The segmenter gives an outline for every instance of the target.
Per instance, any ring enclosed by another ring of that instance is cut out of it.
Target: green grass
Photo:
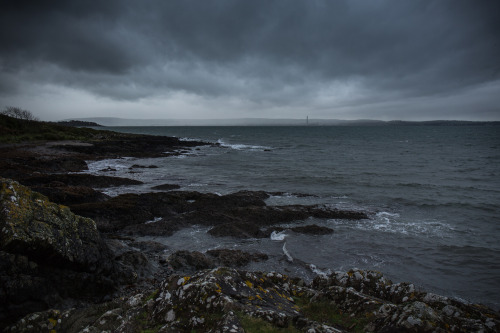
[[[245,332],[250,333],[292,333],[301,332],[294,327],[290,325],[290,326],[286,328],[282,328],[276,327],[260,318],[251,317],[247,315],[241,313],[237,313],[237,315],[243,328]]]

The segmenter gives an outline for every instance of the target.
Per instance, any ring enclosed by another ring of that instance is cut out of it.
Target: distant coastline
[[[70,121],[68,120],[61,121],[65,123],[91,123],[94,125],[71,125],[74,126],[107,126],[111,127],[116,126],[478,126],[491,125],[496,126],[500,125],[500,121],[478,121],[456,120],[438,120],[418,121],[396,120],[387,121],[366,119],[352,120],[326,119],[305,118],[303,119],[278,119],[256,118],[215,119],[134,119],[103,117],[94,117],[90,118],[76,118]]]

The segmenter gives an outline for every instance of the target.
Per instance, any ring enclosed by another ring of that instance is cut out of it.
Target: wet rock
[[[91,218],[97,223],[99,230],[107,232],[119,230],[126,226],[145,222],[151,220],[155,217],[152,211],[153,206],[141,197],[141,195],[133,194],[125,194],[110,199],[104,202],[78,204],[70,205],[71,209],[77,214]]]
[[[239,222],[235,223],[231,222],[217,225],[209,230],[208,233],[213,236],[218,237],[231,237],[244,239],[253,238],[264,238],[268,236],[265,233],[261,231],[260,227],[254,224]]]
[[[147,232],[153,236],[165,232],[171,232],[177,230],[175,226],[183,226],[193,224],[211,223],[217,211],[243,206],[254,205],[265,205],[259,192],[255,197],[246,192],[223,196],[207,193],[170,191],[172,192],[162,192],[139,194],[124,194],[110,199],[104,202],[72,205],[70,206],[73,211],[80,215],[93,218],[101,231],[118,231],[128,226],[137,225],[132,229],[143,234]],[[163,217],[163,224],[155,223],[140,225],[152,220],[156,217]]]
[[[112,168],[108,166],[107,168],[99,170],[101,172],[115,172],[118,171],[114,168]]]
[[[65,184],[59,185],[55,185],[52,183],[47,186],[31,186],[32,190],[33,190],[47,196],[50,201],[58,203],[65,205],[69,205],[93,202],[102,202],[107,200],[111,197],[103,193],[86,186],[66,186]]]
[[[88,174],[45,174],[43,175],[33,176],[22,180],[22,184],[28,186],[36,186],[50,184],[54,182],[59,182],[68,186],[84,186],[94,188],[103,188],[115,186],[132,185],[138,185],[143,183],[136,180],[120,177],[104,176],[100,176]]]
[[[95,223],[90,219],[75,215],[66,207],[52,203],[44,196],[12,180],[0,178],[0,267],[1,265],[0,282],[3,287],[0,296],[2,307],[0,322],[7,322],[23,314],[46,308],[58,303],[67,298],[99,299],[116,289],[116,281],[112,278],[117,272],[111,253],[98,232]]]
[[[179,230],[183,228],[189,226],[182,221],[175,220],[171,221],[166,221],[163,219],[158,220],[160,221],[140,224],[134,224],[124,227],[120,232],[127,235],[134,236],[170,236]],[[100,228],[105,228],[101,223]]]
[[[139,279],[142,279],[153,276],[157,269],[153,265],[146,256],[146,255],[138,251],[128,251],[114,258],[117,263],[121,265],[120,269],[121,275],[125,277],[129,281],[135,281]]]
[[[122,230],[128,233],[137,233],[141,235],[170,235],[181,227],[192,225],[214,226],[209,233],[215,236],[226,236],[242,238],[268,237],[269,233],[262,231],[262,227],[278,224],[304,220],[310,217],[334,219],[360,219],[367,218],[365,213],[353,211],[329,209],[319,206],[303,206],[299,205],[279,206],[266,206],[264,201],[269,195],[264,192],[258,192],[244,191],[221,196],[209,193],[171,191],[140,194],[126,194],[115,197],[103,202],[70,205],[71,209],[79,215],[93,218],[101,231],[114,232]],[[310,232],[326,232],[329,230],[311,227]],[[161,221],[153,223],[146,223],[154,220],[161,217]],[[300,231],[307,232],[308,228],[304,228]]]
[[[281,232],[285,230],[290,230],[294,232],[299,233],[313,235],[324,235],[331,234],[335,231],[334,230],[330,228],[313,224],[309,225],[289,228],[277,227],[268,228],[265,233],[266,235],[270,235],[273,231],[277,232]]]
[[[146,166],[142,165],[135,164],[133,165],[128,169],[144,168],[158,168],[158,166],[154,165],[152,165]]]
[[[196,271],[202,269],[213,268],[217,266],[234,267],[241,267],[246,265],[253,261],[261,261],[269,259],[267,255],[260,253],[250,253],[239,250],[221,249],[207,251],[206,254],[196,251],[177,251],[168,257],[167,262],[177,273],[191,274]]]
[[[178,189],[180,188],[180,186],[176,184],[161,184],[163,185],[158,185],[151,188],[157,190],[168,191]]]
[[[135,241],[130,243],[129,242],[129,246],[136,248],[143,252],[150,253],[161,253],[166,251],[169,247],[165,244],[153,241]]]
[[[209,250],[205,253],[209,256],[213,258],[219,265],[229,267],[241,267],[246,265],[252,262],[260,261],[264,261],[268,259],[268,255],[261,253],[249,253],[241,250],[219,249],[215,250]]]
[[[211,260],[201,253],[197,251],[186,251],[178,251],[174,253],[168,257],[167,261],[172,268],[178,271],[181,270],[184,272],[189,272],[191,273],[197,270],[211,268],[215,267],[215,263]]]
[[[198,223],[213,224],[218,224],[208,232],[213,236],[220,237],[253,238],[263,238],[268,237],[273,230],[280,230],[280,228],[274,228],[263,230],[261,228],[269,225],[287,223],[304,220],[309,217],[326,218],[354,219],[367,218],[363,213],[347,211],[330,210],[315,206],[295,206],[261,207],[241,207],[225,212],[209,212],[202,218],[198,219]],[[333,232],[331,228],[315,226],[290,228],[296,232],[315,234],[327,234]],[[185,220],[191,217],[188,213],[182,217]]]
[[[302,226],[290,228],[290,230],[291,230],[297,233],[300,233],[312,235],[324,235],[331,234],[335,231],[332,229],[327,227],[315,225],[314,224],[312,225]]]

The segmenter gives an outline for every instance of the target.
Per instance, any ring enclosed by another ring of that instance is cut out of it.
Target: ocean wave
[[[182,141],[195,142],[199,142],[204,140],[200,138],[198,138],[182,137],[178,139]]]
[[[286,237],[285,231],[283,231],[279,232],[273,231],[270,236],[271,240],[278,241],[283,241]]]
[[[316,274],[319,275],[323,276],[327,276],[331,274],[333,272],[329,269],[325,270],[320,270],[322,269],[317,268],[317,266],[313,264],[309,264],[308,266],[311,271]]]
[[[400,217],[400,214],[396,213],[382,211],[377,213],[371,218],[366,220],[352,221],[347,222],[343,221],[335,221],[335,224],[364,231],[372,231],[413,236],[433,237],[442,238],[453,238],[458,233],[464,232],[449,224],[441,221],[433,220],[421,220],[409,221]]]
[[[95,173],[99,172],[103,170],[115,170],[117,171],[127,169],[130,167],[126,161],[131,159],[129,158],[123,158],[119,159],[110,159],[95,161],[87,161],[87,164],[88,170],[85,171],[85,173]]]
[[[217,142],[220,146],[233,149],[236,150],[268,150],[272,149],[271,147],[255,145],[237,144],[230,144],[225,142],[221,139],[218,139]]]

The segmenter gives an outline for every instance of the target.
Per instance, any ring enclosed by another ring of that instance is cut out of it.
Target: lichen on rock
[[[58,321],[55,328],[67,332],[80,332],[83,326],[87,332],[97,332],[111,329],[115,332],[138,332],[142,331],[165,332],[244,332],[251,328],[247,325],[266,325],[272,332],[285,329],[289,332],[406,332],[499,332],[499,314],[483,307],[467,304],[432,294],[404,288],[408,284],[394,284],[378,272],[358,270],[346,272],[336,272],[327,277],[319,277],[309,285],[301,280],[278,273],[250,272],[228,268],[215,268],[208,270],[202,270],[188,276],[172,275],[163,280],[158,288],[148,296],[143,293],[84,309],[70,311],[55,317],[51,311],[29,315],[10,328],[15,331],[24,329],[28,323],[33,327],[46,327],[54,316]],[[401,294],[406,292],[414,293],[413,299],[406,301],[400,300]],[[392,298],[394,292],[398,297]]]
[[[0,249],[12,253],[19,253],[27,256],[34,261],[52,262],[56,265],[72,267],[91,271],[96,269],[102,256],[103,245],[95,223],[90,219],[75,215],[67,207],[50,202],[46,197],[12,180],[1,178],[0,201]]]

